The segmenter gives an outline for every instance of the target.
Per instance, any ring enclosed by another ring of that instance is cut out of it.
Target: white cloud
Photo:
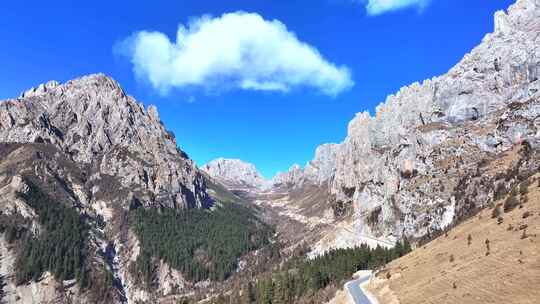
[[[172,88],[199,86],[212,89],[236,88],[248,90],[287,91],[296,87],[311,87],[329,95],[336,95],[354,86],[349,69],[344,66],[337,66],[323,58],[317,49],[301,41],[278,20],[269,21],[254,13],[236,12],[225,14],[215,19],[207,16],[192,20],[187,26],[180,25],[177,34],[176,41],[172,41],[162,32],[139,31],[119,45],[122,53],[130,57],[135,72],[138,77],[148,80],[154,87],[162,92],[166,92]]]
[[[421,10],[425,8],[429,4],[431,0],[363,0],[366,4],[366,8],[369,15],[379,15],[388,12],[397,10],[411,7],[415,7]]]

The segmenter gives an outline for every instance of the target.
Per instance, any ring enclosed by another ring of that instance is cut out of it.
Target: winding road
[[[365,294],[364,290],[359,286],[368,281],[371,277],[371,272],[365,272],[358,278],[354,280],[350,281],[345,284],[345,287],[355,304],[378,304],[378,302],[371,297]]]

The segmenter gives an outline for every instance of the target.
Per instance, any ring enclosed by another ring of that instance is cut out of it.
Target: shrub
[[[520,198],[521,205],[522,204],[526,204],[529,200],[528,195],[522,195]]]
[[[515,187],[510,191],[510,196],[517,196],[518,194],[518,189],[519,188]]]
[[[497,204],[494,208],[492,212],[492,213],[491,217],[493,218],[497,218],[502,214],[501,209],[499,204]]]
[[[455,260],[455,258],[453,254],[451,254],[450,257],[449,261],[451,262],[449,263],[453,263]]]
[[[528,193],[528,187],[530,183],[529,184],[528,180],[526,180],[520,184],[519,187],[519,193],[522,195],[524,195]]]
[[[503,206],[504,212],[509,212],[516,208],[519,204],[519,202],[516,197],[517,196],[511,195],[505,201]]]
[[[504,183],[501,182],[496,185],[494,192],[494,199],[496,200],[501,199],[506,192],[506,188],[504,184]],[[540,188],[540,184],[539,182],[539,186]]]

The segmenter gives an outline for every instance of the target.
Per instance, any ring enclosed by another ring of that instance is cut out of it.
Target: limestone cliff
[[[265,189],[269,186],[269,182],[259,173],[254,165],[250,163],[247,163],[238,159],[232,159],[218,158],[204,165],[201,169],[214,178],[215,178],[231,189],[244,189],[261,190]]]
[[[25,92],[18,99],[9,99],[0,103],[0,142],[23,143],[50,143],[56,146],[74,161],[93,167],[90,179],[98,180],[105,176],[112,176],[118,179],[122,188],[129,189],[129,195],[145,205],[159,205],[182,208],[193,207],[202,207],[209,204],[210,200],[205,191],[204,179],[188,156],[177,148],[174,134],[165,129],[154,106],[150,106],[146,109],[132,97],[125,94],[122,88],[112,79],[102,74],[96,74],[69,81],[63,85],[52,81]]]
[[[272,180],[272,184],[276,187],[281,187],[298,188],[306,184],[310,184],[320,186],[327,184],[334,175],[336,166],[336,158],[340,145],[336,144],[323,144],[316,149],[314,158],[302,169],[298,164],[292,165],[287,172],[283,172],[277,173]]]
[[[354,212],[354,227],[357,234],[394,239],[404,235],[420,237],[451,224],[472,209],[488,204],[500,188],[508,187],[519,175],[538,169],[538,160],[525,155],[512,169],[508,176],[495,176],[485,172],[483,164],[492,163],[500,155],[518,145],[527,144],[533,152],[540,148],[540,129],[538,123],[540,112],[540,2],[533,0],[519,0],[507,10],[495,13],[495,31],[485,36],[482,42],[445,75],[405,87],[377,107],[375,118],[366,113],[360,113],[349,123],[348,134],[337,153],[335,174],[330,188],[337,202],[349,206]]]

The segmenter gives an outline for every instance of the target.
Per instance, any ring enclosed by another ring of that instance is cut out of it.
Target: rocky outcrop
[[[76,162],[84,164],[92,169],[89,180],[101,180],[105,176],[116,177],[122,188],[129,189],[130,196],[145,205],[162,206],[178,208],[203,207],[209,204],[210,200],[205,191],[204,179],[188,156],[177,148],[174,134],[166,130],[160,120],[156,108],[152,106],[145,110],[144,106],[126,94],[114,80],[102,74],[96,74],[69,81],[64,84],[52,81],[25,92],[18,98],[0,102],[0,142],[33,143],[52,143]]]
[[[540,146],[540,130],[538,122],[540,111],[540,4],[534,0],[519,0],[506,12],[497,12],[495,16],[495,32],[487,35],[477,47],[445,75],[405,87],[378,106],[374,118],[367,113],[360,113],[349,123],[348,134],[337,153],[335,174],[331,186],[336,201],[350,206],[354,209],[355,229],[359,235],[371,235],[393,239],[404,235],[420,237],[447,226],[471,209],[489,204],[496,192],[492,185],[502,183],[507,187],[518,172],[524,174],[537,168],[537,161],[524,156],[507,170],[513,170],[508,179],[484,171],[498,158],[525,142],[535,152]]]
[[[292,188],[301,186],[304,180],[304,173],[302,168],[297,164],[293,164],[287,172],[279,172],[273,177],[272,182],[273,186],[276,187]]]
[[[219,158],[209,162],[201,168],[204,171],[219,181],[230,189],[249,189],[262,190],[268,188],[269,182],[259,173],[254,165],[237,159],[231,159]]]
[[[313,182],[314,184],[321,185],[330,180],[333,176],[335,172],[336,166],[336,157],[340,147],[340,145],[331,143],[329,144],[324,144],[318,147],[315,152],[315,156],[313,160],[309,162],[304,169],[304,178],[309,181]]]
[[[303,168],[296,164],[294,165],[285,173],[281,172],[276,174],[271,183],[276,187],[282,187],[297,188],[301,187],[305,184],[310,184],[320,186],[328,182],[334,176],[336,165],[336,158],[340,145],[338,144],[323,144],[316,149],[314,158]]]

